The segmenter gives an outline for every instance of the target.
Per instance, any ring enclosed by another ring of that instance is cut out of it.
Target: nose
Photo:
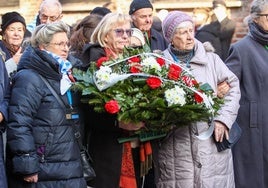
[[[66,44],[63,49],[68,52],[70,48],[70,47]]]
[[[52,23],[52,22],[49,17],[48,17],[45,22],[46,24],[51,23]]]
[[[150,23],[150,18],[148,16],[146,19],[146,23]]]

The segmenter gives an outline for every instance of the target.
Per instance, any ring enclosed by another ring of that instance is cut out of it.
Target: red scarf
[[[137,185],[135,175],[134,165],[133,160],[131,147],[131,143],[129,142],[125,142],[123,145],[123,151],[122,162],[121,171],[120,182],[119,187],[122,188],[137,188]]]
[[[132,154],[131,143],[126,141],[123,145],[123,149],[122,164],[121,169],[120,184],[120,188],[137,188],[137,184],[135,174],[134,164]],[[150,168],[151,170],[152,166],[152,150],[150,142],[148,141],[149,142],[141,143],[140,146],[140,177],[141,177],[147,174]]]

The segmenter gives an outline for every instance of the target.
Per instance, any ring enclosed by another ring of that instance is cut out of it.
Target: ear
[[[46,50],[46,46],[44,45],[39,45],[39,49],[42,50]]]
[[[63,16],[63,15],[62,13],[59,17],[59,20],[61,20]]]
[[[108,41],[108,33],[104,38],[104,42],[107,43]]]

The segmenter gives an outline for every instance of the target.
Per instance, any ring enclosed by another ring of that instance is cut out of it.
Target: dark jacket
[[[100,113],[94,112],[93,108],[86,103],[84,106],[84,112],[87,114],[91,114],[90,117],[86,115],[86,124],[85,128],[87,129],[88,147],[90,153],[93,159],[94,167],[96,174],[96,178],[94,183],[94,187],[99,188],[118,188],[121,171],[122,153],[123,149],[122,144],[119,144],[117,139],[123,136],[123,130],[118,127],[118,123],[115,115],[111,115],[107,113]],[[100,45],[96,44],[86,46],[84,57],[89,58],[85,61],[85,68],[89,67],[89,62],[95,61],[102,57],[106,56],[104,50]]]
[[[240,81],[241,96],[240,107],[238,114],[237,121],[242,130],[242,135],[240,139],[233,149],[234,165],[236,188],[250,188],[254,187],[263,188],[268,188],[268,139],[268,128],[267,124],[268,120],[268,113],[267,109],[268,101],[268,73],[267,75],[268,65],[267,61],[268,57],[267,49],[258,42],[249,36],[248,35],[230,47],[230,55],[226,60],[227,66],[236,74]]]
[[[219,22],[213,22],[213,23],[205,25],[202,27],[198,29],[197,29],[195,37],[197,39],[201,42],[203,43],[209,41],[211,43],[215,50],[215,54],[216,52],[221,58],[222,53],[221,46],[220,37],[219,39],[220,31],[220,26]]]
[[[151,47],[150,45],[152,51],[157,50],[163,51],[164,50],[168,47],[168,43],[167,42],[164,38],[163,35],[162,35],[156,30],[152,28],[151,30],[150,43]]]
[[[60,94],[60,83],[61,75],[59,71],[58,63],[49,55],[44,51],[28,46],[21,58],[17,73],[14,78],[9,109],[9,113],[10,117],[8,125],[7,140],[8,145],[7,152],[8,165],[9,173],[9,185],[13,188],[26,187],[51,188],[59,187],[66,188],[86,188],[86,183],[83,177],[79,147],[74,135],[73,126],[79,126],[79,120],[66,120],[66,112],[68,108],[68,102],[66,94],[62,96]],[[64,110],[40,77],[41,75],[46,78],[60,96],[66,105]],[[34,174],[38,173],[38,184],[31,184],[22,180],[25,176]],[[73,93],[73,106],[76,107],[78,102]],[[79,62],[70,57],[69,61],[75,65]]]
[[[215,21],[209,24],[204,26],[198,30],[195,37],[199,40],[199,41],[204,42],[208,41],[211,42],[216,51],[215,52],[220,56],[223,61],[228,57],[228,53],[232,39],[235,29],[236,23],[232,20],[226,17],[225,19],[220,22],[219,21]]]
[[[8,118],[8,111],[9,91],[9,80],[5,66],[4,62],[3,61],[2,56],[0,56],[0,111],[2,114],[4,118],[4,119],[0,124],[0,187],[3,188],[7,188],[6,174],[5,170],[4,153],[4,149],[5,145],[3,144],[3,140],[2,133],[5,131],[6,125]]]
[[[12,58],[12,55],[5,45],[3,41],[1,39],[0,44],[0,49],[6,54],[4,55],[6,56],[2,57],[4,61],[6,61],[11,58]]]

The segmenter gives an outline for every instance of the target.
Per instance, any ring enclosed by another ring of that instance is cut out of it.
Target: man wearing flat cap
[[[211,42],[211,43],[215,49],[215,53],[216,53],[220,56],[223,61],[228,57],[228,53],[233,35],[235,31],[235,29],[236,23],[228,17],[226,4],[224,0],[213,0],[212,5],[214,15],[212,17],[212,21],[210,24],[206,25],[196,32],[196,36],[195,37],[202,42],[206,42],[207,41]]]
[[[167,47],[167,43],[163,37],[159,32],[152,28],[153,20],[153,6],[149,0],[133,0],[130,5],[129,11],[129,15],[130,15],[133,21],[133,27],[135,27],[141,30],[144,34],[147,43],[152,51],[159,50],[164,51]]]

